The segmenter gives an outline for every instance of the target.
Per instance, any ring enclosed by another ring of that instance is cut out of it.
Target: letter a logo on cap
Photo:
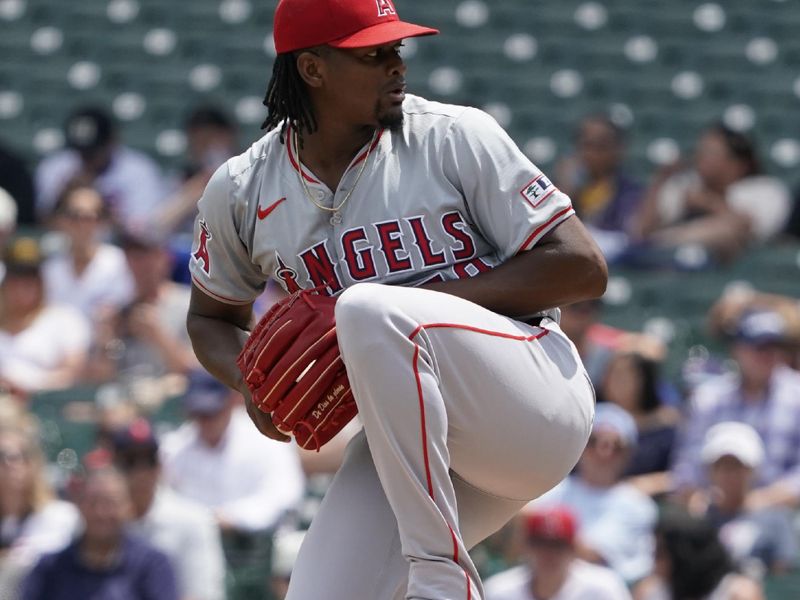
[[[376,0],[378,8],[378,17],[384,17],[390,15],[396,15],[396,11],[391,1],[392,0]]]

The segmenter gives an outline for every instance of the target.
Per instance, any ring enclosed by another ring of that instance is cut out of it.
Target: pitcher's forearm
[[[584,228],[577,219],[569,219],[561,224],[530,251],[519,254],[492,270],[468,279],[433,282],[422,287],[451,294],[474,302],[490,310],[509,316],[522,316],[563,305],[600,296],[604,293],[608,276],[606,264],[601,252]]]
[[[243,384],[242,377],[236,364],[236,359],[245,342],[253,320],[252,304],[235,305],[220,302],[212,298],[193,285],[187,319],[187,328],[195,354],[200,362],[209,372],[227,385],[241,391]]]
[[[195,353],[200,363],[213,375],[227,385],[240,391],[243,384],[242,376],[236,364],[236,359],[247,338],[247,332],[233,324],[216,318],[203,316],[190,313],[187,319],[187,327]]]

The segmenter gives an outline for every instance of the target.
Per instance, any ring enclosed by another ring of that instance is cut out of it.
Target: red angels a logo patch
[[[557,189],[554,185],[544,174],[540,174],[526,185],[520,192],[523,197],[533,208],[537,207]]]
[[[396,11],[394,6],[391,0],[376,0],[377,5],[378,9],[378,16],[383,17],[391,15],[396,15]]]
[[[298,276],[296,271],[286,265],[278,253],[276,251],[276,260],[278,264],[278,268],[275,273],[276,276],[280,281],[287,292],[293,293],[301,289],[297,282]]]
[[[204,271],[208,274],[210,271],[210,259],[207,246],[208,241],[212,239],[212,236],[205,221],[201,220],[199,223],[200,230],[199,235],[199,245],[197,251],[192,255],[195,260],[200,263]]]

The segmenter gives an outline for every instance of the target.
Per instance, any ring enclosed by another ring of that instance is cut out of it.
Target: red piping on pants
[[[412,363],[417,387],[419,404],[422,447],[428,490],[430,498],[435,501],[429,462],[424,403],[421,381],[418,365],[420,349],[420,345],[415,342],[415,348]],[[510,334],[502,332],[493,331],[466,325],[447,323],[432,323],[418,326],[408,338],[412,341],[423,329],[447,328],[464,330],[512,340],[528,342],[542,338],[550,332],[544,328],[538,333],[527,336]],[[451,525],[446,523],[451,535],[453,546],[453,561],[458,564],[459,555],[457,538]],[[462,567],[466,578],[467,600],[471,600],[471,581],[467,569]]]

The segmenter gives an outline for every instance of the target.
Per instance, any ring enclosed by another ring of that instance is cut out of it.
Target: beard
[[[399,132],[402,128],[404,121],[404,115],[401,113],[397,115],[385,115],[379,118],[379,124],[382,128],[387,129],[392,133]]]
[[[401,130],[404,122],[404,114],[402,110],[402,106],[398,107],[397,112],[392,112],[393,108],[388,111],[383,111],[379,102],[375,109],[376,120],[381,128],[388,129],[391,133],[395,133]]]

